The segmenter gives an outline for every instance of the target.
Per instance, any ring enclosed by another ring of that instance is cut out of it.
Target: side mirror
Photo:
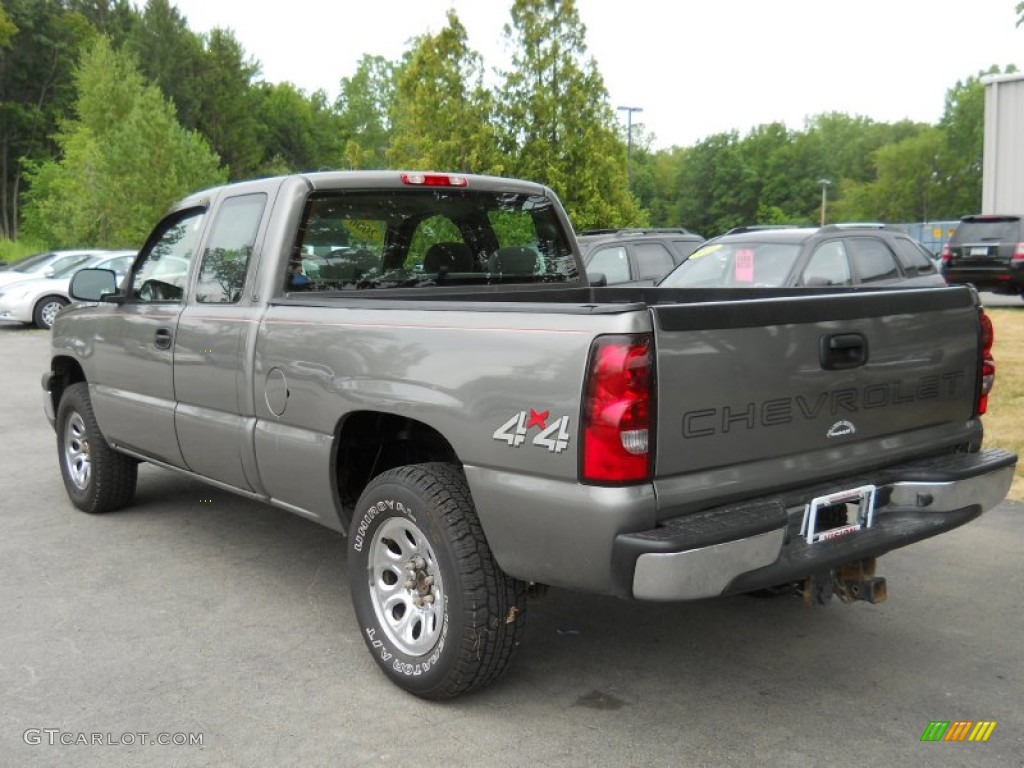
[[[588,272],[587,273],[588,282],[591,287],[605,287],[608,285],[605,273],[597,272]]]
[[[69,291],[73,299],[83,301],[98,302],[103,300],[105,296],[116,294],[116,276],[113,271],[106,269],[98,269],[89,268],[80,270],[74,274],[71,281]]]

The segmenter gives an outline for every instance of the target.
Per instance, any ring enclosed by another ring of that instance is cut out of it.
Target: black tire
[[[46,330],[51,329],[56,316],[69,302],[61,296],[47,296],[39,300],[36,304],[33,311],[33,321],[36,327]]]
[[[507,669],[523,634],[526,584],[503,573],[495,562],[480,526],[464,476],[459,468],[443,462],[404,466],[387,471],[372,480],[361,495],[349,533],[348,562],[352,598],[361,634],[376,662],[391,681],[408,692],[427,699],[449,699],[491,684]]]
[[[88,513],[103,513],[125,506],[134,495],[137,479],[137,461],[112,450],[101,433],[94,415],[86,382],[70,385],[63,393],[58,407],[56,423],[58,456],[62,476],[68,495],[75,506]]]

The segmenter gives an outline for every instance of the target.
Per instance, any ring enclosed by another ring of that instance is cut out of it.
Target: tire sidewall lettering
[[[417,521],[412,509],[396,499],[391,498],[377,501],[368,507],[361,517],[352,540],[352,548],[355,552],[362,553],[367,534],[372,524],[377,517],[384,512],[393,511],[415,522]]]

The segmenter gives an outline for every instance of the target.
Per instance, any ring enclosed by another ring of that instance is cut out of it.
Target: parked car
[[[910,285],[914,286],[941,285],[945,282],[925,248],[897,228],[876,224],[834,224],[819,228],[742,228],[710,240],[657,284],[661,287],[801,287]]]
[[[1009,294],[1024,294],[1024,215],[970,215],[962,218],[953,235],[941,252],[942,272],[948,282],[954,284],[970,283],[980,290]]]
[[[51,328],[57,313],[71,301],[69,291],[70,280],[77,271],[84,268],[108,269],[115,273],[119,282],[131,268],[136,252],[132,251],[118,251],[90,257],[82,261],[71,260],[58,267],[52,276],[26,279],[0,286],[0,320],[11,320],[34,325],[43,329]]]
[[[585,230],[577,238],[588,274],[604,274],[608,285],[625,284],[653,284],[683,261],[705,241],[705,237],[682,228],[657,228],[649,229]]]
[[[106,251],[95,249],[86,250],[62,250],[43,252],[29,256],[11,265],[7,269],[0,271],[0,286],[32,278],[50,276],[75,264],[83,262],[90,257],[102,254]]]

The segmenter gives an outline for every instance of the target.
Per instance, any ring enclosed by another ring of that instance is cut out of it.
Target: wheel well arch
[[[69,302],[67,298],[58,293],[48,293],[39,297],[32,306],[37,307],[42,303],[49,299],[54,299],[58,300],[67,306]]]
[[[71,357],[62,356],[52,358],[51,365],[52,374],[49,391],[55,413],[65,390],[73,384],[87,381],[84,371],[78,361]]]
[[[338,501],[343,530],[347,531],[358,498],[370,480],[387,470],[399,466],[435,461],[462,465],[451,443],[437,430],[424,422],[406,416],[376,411],[357,411],[346,415],[337,427],[334,448],[333,492]]]

